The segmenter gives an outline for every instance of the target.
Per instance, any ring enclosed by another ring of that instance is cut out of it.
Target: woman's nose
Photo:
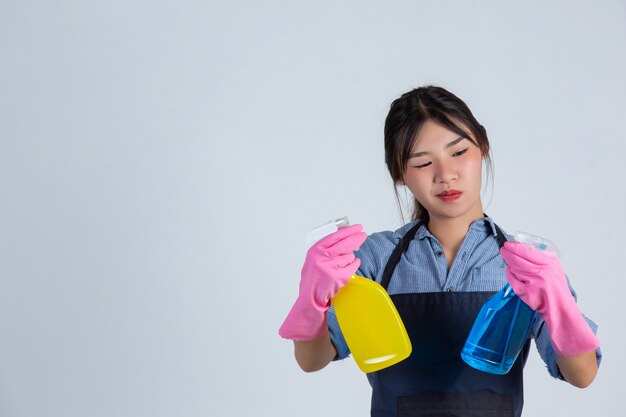
[[[435,182],[440,183],[445,183],[453,181],[457,178],[457,173],[453,161],[440,161],[437,165],[437,169],[435,178]]]

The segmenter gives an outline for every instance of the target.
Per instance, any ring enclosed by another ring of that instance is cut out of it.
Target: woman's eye
[[[427,162],[427,163],[419,165],[416,165],[413,167],[418,168],[423,168],[431,164],[431,162]]]
[[[464,149],[454,153],[453,156],[454,157],[463,155],[468,149],[469,148],[466,148]]]

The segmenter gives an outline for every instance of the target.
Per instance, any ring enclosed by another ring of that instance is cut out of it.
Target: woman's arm
[[[331,342],[328,330],[326,330],[325,334],[321,337],[317,339],[306,341],[294,341],[295,357],[296,361],[303,371],[308,372],[314,372],[322,369],[331,362],[337,353],[333,343]]]
[[[559,369],[565,380],[574,386],[580,388],[585,388],[591,384],[595,378],[598,369],[596,353],[595,350],[571,356],[556,355],[556,359]]]

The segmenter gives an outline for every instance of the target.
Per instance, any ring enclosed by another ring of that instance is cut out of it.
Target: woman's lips
[[[462,193],[461,191],[455,190],[447,190],[438,194],[437,196],[441,199],[446,202],[451,202],[456,200],[461,197]]]

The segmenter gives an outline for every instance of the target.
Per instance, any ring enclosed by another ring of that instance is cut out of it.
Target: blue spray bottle
[[[479,312],[461,353],[462,359],[468,364],[478,370],[494,374],[505,374],[510,370],[526,341],[535,318],[536,312],[523,302],[513,291],[508,283],[499,292],[487,300]],[[514,236],[515,240],[539,250],[551,253],[558,257],[559,253],[555,245],[546,239],[523,232],[517,232]]]

